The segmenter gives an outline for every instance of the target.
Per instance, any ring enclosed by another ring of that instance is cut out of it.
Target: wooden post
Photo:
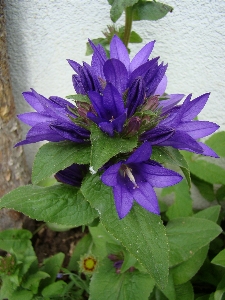
[[[4,12],[4,0],[0,0],[0,197],[19,186],[27,184],[31,178],[27,167],[24,153],[22,147],[13,148],[16,143],[21,139],[21,130],[15,112],[15,106],[11,86],[7,51],[6,28]],[[21,227],[23,216],[19,213],[11,210],[3,209],[0,212],[0,230],[11,228],[17,228]]]

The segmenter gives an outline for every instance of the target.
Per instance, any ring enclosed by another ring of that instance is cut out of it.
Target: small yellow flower
[[[92,275],[95,270],[96,270],[97,264],[97,260],[95,256],[91,254],[86,254],[81,257],[79,262],[80,270],[83,273],[87,275]]]

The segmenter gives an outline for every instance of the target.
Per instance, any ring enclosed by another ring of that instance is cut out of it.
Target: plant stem
[[[133,7],[131,6],[129,7],[127,7],[125,11],[125,29],[123,41],[126,47],[128,47],[132,25],[132,19]]]

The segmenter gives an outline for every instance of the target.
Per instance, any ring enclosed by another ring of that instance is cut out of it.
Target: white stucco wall
[[[110,6],[106,0],[5,0],[7,23],[8,45],[12,83],[18,113],[26,112],[30,109],[23,99],[21,93],[28,90],[32,87],[44,96],[57,95],[62,97],[74,93],[71,78],[72,70],[66,62],[68,58],[81,62],[85,60],[89,62],[91,57],[85,57],[86,42],[88,38],[95,38],[102,36],[101,31],[105,29],[106,25],[111,23],[109,15]],[[225,51],[225,0],[165,0],[161,2],[172,5],[174,9],[173,13],[169,14],[164,18],[156,22],[141,21],[133,23],[133,27],[144,39],[145,44],[150,40],[157,40],[153,56],[161,55],[161,60],[170,64],[167,72],[169,80],[168,93],[193,93],[194,97],[210,91],[211,95],[208,104],[199,117],[203,120],[209,120],[217,123],[225,130]],[[38,145],[26,145],[25,149],[30,167]],[[133,55],[141,46],[139,44],[131,47]],[[124,21],[124,15],[118,20],[121,25]],[[28,128],[23,125],[24,136]]]

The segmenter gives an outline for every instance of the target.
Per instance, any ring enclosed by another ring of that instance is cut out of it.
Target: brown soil
[[[40,265],[43,261],[43,260],[56,254],[62,251],[65,255],[63,266],[66,268],[69,262],[71,256],[73,252],[74,248],[77,243],[85,234],[85,232],[82,232],[82,227],[74,228],[67,231],[62,232],[58,232],[50,230],[43,222],[39,222],[28,218],[24,223],[23,228],[30,230],[34,234],[32,239],[32,243]]]

